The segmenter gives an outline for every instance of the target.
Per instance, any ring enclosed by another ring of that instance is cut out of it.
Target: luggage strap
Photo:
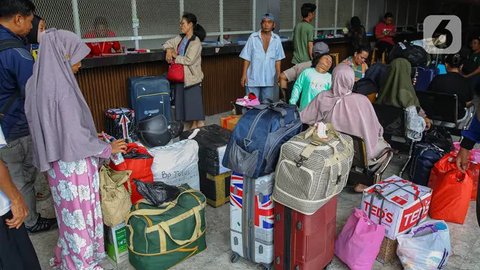
[[[13,104],[17,99],[18,98],[22,96],[20,89],[16,88],[14,92],[7,100],[4,104],[0,109],[0,118],[1,120],[10,109]],[[25,44],[21,41],[17,39],[11,39],[7,40],[1,40],[0,43],[0,52],[5,51],[3,50],[18,48],[24,48],[25,50]]]
[[[333,137],[337,137],[343,145],[347,145],[347,143],[343,137],[336,131],[330,123],[327,126],[327,131],[332,133],[334,136],[324,141],[320,140],[316,140],[314,135],[315,129],[314,127],[309,128],[305,134],[304,140],[312,137],[311,142],[304,148],[300,155],[300,159],[295,161],[297,167],[301,167],[304,161],[308,160],[318,146],[325,144],[329,146],[333,149],[334,153],[333,158],[338,158],[339,154],[337,148],[338,143],[332,141]]]
[[[382,200],[380,211],[384,212],[383,211],[384,202],[388,199],[385,197],[399,190],[402,190],[413,195],[416,200],[419,200],[421,207],[419,218],[415,226],[419,224],[422,219],[424,208],[423,201],[420,196],[419,192],[416,192],[419,194],[416,194],[404,188],[404,187],[408,186],[412,186],[409,184],[401,186],[396,183],[386,183],[388,184],[382,186],[378,184],[374,185],[373,190],[373,194],[371,196],[368,216],[371,221],[371,215],[374,197],[380,197]],[[394,185],[398,187],[385,195],[380,192],[386,187],[389,185]],[[380,213],[379,219],[379,223],[381,226],[382,220],[382,216]]]
[[[167,246],[164,244],[160,245],[160,254],[141,254],[134,251],[133,242],[133,230],[131,226],[128,222],[132,216],[143,216],[146,220],[148,224],[145,230],[145,234],[155,232],[159,232],[159,239],[161,243],[165,243],[167,236],[178,245],[181,246],[188,244],[194,241],[204,234],[205,230],[201,230],[202,221],[201,218],[200,211],[205,208],[206,203],[201,201],[194,193],[197,192],[191,188],[180,193],[174,201],[169,202],[165,208],[159,209],[137,209],[140,203],[146,203],[143,201],[134,205],[137,210],[130,212],[126,219],[127,226],[130,231],[130,242],[129,249],[133,252],[139,255],[150,256],[158,255],[168,253],[173,251],[167,251]],[[166,221],[163,221],[155,225],[152,222],[147,216],[153,216],[160,215],[170,210],[176,206],[180,197],[187,194],[192,196],[199,204],[188,211],[176,217]],[[176,239],[172,234],[170,228],[171,225],[178,223],[190,217],[190,216],[194,216],[196,222],[194,231],[189,239]]]

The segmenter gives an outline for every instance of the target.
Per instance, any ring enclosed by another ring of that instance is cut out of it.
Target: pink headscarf
[[[338,131],[356,136],[362,138],[365,142],[368,159],[374,158],[376,146],[379,140],[383,135],[383,129],[378,120],[372,105],[366,96],[360,94],[352,93],[352,89],[355,81],[355,77],[353,69],[347,65],[342,63],[337,66],[333,72],[332,82],[333,82],[331,91],[321,93],[300,113],[302,122],[308,124],[313,124],[320,121],[332,123],[335,129]]]

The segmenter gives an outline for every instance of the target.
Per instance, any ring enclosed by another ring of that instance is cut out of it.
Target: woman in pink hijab
[[[99,158],[107,158],[113,153],[125,152],[126,144],[121,140],[108,144],[99,140],[90,110],[80,90],[74,75],[80,67],[81,60],[89,54],[90,50],[74,33],[50,28],[42,37],[37,61],[34,66],[33,74],[27,83],[26,90],[25,110],[33,142],[33,164],[43,172],[47,172],[59,228],[59,237],[55,250],[55,258],[50,262],[53,269],[81,270],[85,269],[98,270],[103,269],[99,264],[104,258],[104,240],[102,215],[100,206],[99,183]]]
[[[379,122],[375,112],[371,103],[366,96],[359,94],[353,93],[352,89],[355,82],[355,77],[353,69],[348,65],[341,63],[333,70],[332,87],[331,91],[321,93],[300,113],[302,122],[311,125],[319,122],[332,123],[335,129],[340,132],[356,136],[362,138],[365,142],[368,161],[369,165],[374,165],[383,159],[373,161],[373,159],[381,154],[385,148],[391,147],[383,140],[383,129]],[[358,186],[354,190],[361,191],[362,187]]]

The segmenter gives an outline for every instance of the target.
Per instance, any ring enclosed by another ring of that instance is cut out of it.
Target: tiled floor
[[[230,261],[229,214],[229,204],[218,208],[207,207],[206,212],[208,224],[207,235],[207,249],[201,253],[185,261],[172,269],[179,270],[194,270],[198,269],[205,270],[227,269],[232,270],[257,269],[256,265],[241,259],[233,265]],[[465,224],[461,225],[449,223],[453,253],[448,262],[447,269],[480,270],[480,227],[476,224],[474,203],[472,202]],[[49,269],[48,261],[53,254],[53,249],[57,239],[57,230],[31,236],[43,269]],[[354,208],[360,206],[361,194],[354,194],[344,191],[339,195],[337,215],[337,232],[341,229]],[[386,177],[398,172],[406,157],[402,155],[395,155],[389,167],[384,175]],[[54,216],[51,199],[39,203],[40,212],[47,216]],[[377,262],[373,269],[402,269],[399,261],[389,265],[383,265]],[[327,269],[349,269],[335,257],[332,263]],[[207,118],[207,123],[218,123],[219,115]],[[123,270],[134,269],[126,262],[118,267]],[[37,186],[44,189],[47,182],[40,182]],[[106,265],[105,269],[114,269]]]

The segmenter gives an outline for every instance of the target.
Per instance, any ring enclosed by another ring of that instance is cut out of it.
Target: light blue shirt
[[[245,46],[240,54],[241,58],[250,62],[250,65],[247,71],[247,86],[252,87],[265,87],[274,86],[276,82],[276,77],[275,62],[284,59],[285,57],[280,37],[273,32],[271,38],[267,52],[264,51],[263,44],[260,31],[251,34]]]

